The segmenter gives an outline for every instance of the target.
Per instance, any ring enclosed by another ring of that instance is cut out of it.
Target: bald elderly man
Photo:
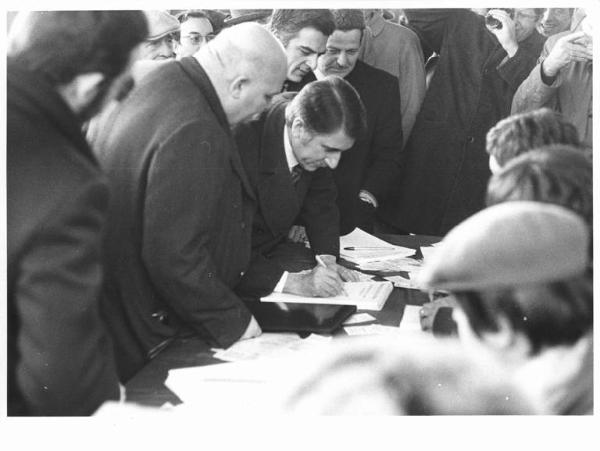
[[[281,89],[287,69],[285,53],[280,43],[260,25],[247,23],[225,30],[192,56],[166,63],[146,76],[121,105],[112,126],[104,129],[97,143],[96,152],[109,177],[113,192],[105,247],[107,272],[104,289],[103,309],[114,337],[119,375],[124,382],[177,336],[198,335],[213,346],[228,347],[236,341],[258,335],[261,331],[253,316],[232,290],[243,274],[249,259],[254,200],[230,128],[261,112]]]

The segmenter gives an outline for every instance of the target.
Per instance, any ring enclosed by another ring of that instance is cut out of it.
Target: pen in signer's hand
[[[320,256],[316,254],[315,259],[319,265],[326,268],[327,266]],[[342,289],[342,294],[347,297],[349,296],[345,289],[343,287]]]

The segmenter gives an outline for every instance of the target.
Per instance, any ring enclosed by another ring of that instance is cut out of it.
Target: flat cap
[[[588,261],[589,231],[583,219],[571,211],[557,205],[528,201],[515,201],[495,205],[479,212],[462,222],[448,233],[430,260],[426,261],[419,277],[419,282],[424,289],[437,289],[454,291],[501,288],[524,284],[549,282],[569,278],[585,271]]]
[[[242,10],[232,9],[230,11],[230,17],[226,18],[224,22],[227,26],[231,26],[246,22],[259,21],[268,17],[272,14],[272,9],[246,9]]]
[[[180,32],[180,23],[175,17],[163,11],[157,10],[151,10],[149,11],[144,11],[148,24],[149,31],[147,39],[151,41],[159,39],[171,33]]]

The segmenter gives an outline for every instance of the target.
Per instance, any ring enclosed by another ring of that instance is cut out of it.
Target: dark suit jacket
[[[258,208],[254,217],[252,237],[253,258],[237,290],[246,297],[257,297],[270,293],[282,276],[284,268],[278,263],[269,257],[276,247],[284,242],[290,229],[297,221],[304,225],[314,253],[339,255],[339,215],[335,204],[336,192],[330,168],[320,168],[313,172],[304,171],[297,183],[293,184],[285,154],[284,141],[285,108],[294,94],[284,94],[273,101],[272,106],[256,121],[237,127],[235,134],[243,161],[258,202]]]
[[[106,249],[107,272],[103,307],[115,337],[120,376],[124,380],[129,377],[176,335],[192,331],[220,347],[228,347],[242,336],[250,320],[250,312],[232,290],[239,280],[249,260],[253,197],[221,104],[206,74],[194,58],[186,58],[178,62],[168,63],[147,75],[122,103],[114,116],[114,123],[99,134],[95,149],[103,167],[108,173],[113,194],[110,210]]]
[[[420,111],[403,153],[401,181],[391,199],[378,213],[384,220],[405,231],[416,233],[441,236],[454,226],[483,207],[485,191],[489,177],[488,156],[485,150],[485,136],[488,130],[501,119],[509,115],[513,95],[520,84],[531,71],[542,49],[544,39],[536,32],[520,43],[516,55],[499,65],[507,55],[494,36],[485,26],[483,17],[468,10],[458,9],[423,9],[406,11],[411,24],[422,40],[439,53],[440,57]]]
[[[9,415],[89,415],[106,399],[119,399],[119,389],[110,339],[99,313],[99,295],[102,281],[101,244],[108,203],[108,187],[80,130],[81,124],[62,99],[46,81],[9,60],[8,69],[7,113],[7,225],[8,401],[7,410]]]
[[[357,219],[358,194],[361,189],[371,192],[381,204],[399,181],[399,167],[403,142],[398,81],[396,77],[358,60],[356,66],[345,78],[357,91],[365,106],[367,117],[367,133],[352,148],[343,153],[340,163],[333,173],[338,190],[338,202],[341,218],[341,234],[347,234],[355,228]],[[298,90],[306,84],[316,79],[311,71],[299,84],[290,84],[289,90]]]

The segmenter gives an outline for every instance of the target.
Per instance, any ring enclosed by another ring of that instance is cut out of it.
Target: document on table
[[[297,333],[270,333],[266,332],[255,338],[239,341],[235,343],[227,349],[213,349],[215,352],[214,357],[226,361],[232,361],[248,360],[265,357],[273,357],[296,351],[304,350],[308,348],[321,345],[330,342],[331,337],[312,334],[303,339]]]
[[[355,305],[358,309],[378,311],[382,309],[389,296],[393,289],[392,283],[385,281],[373,281],[369,282],[347,282],[343,284],[347,296],[341,295],[330,297],[310,297],[284,293],[273,293],[260,299],[263,302],[306,303],[313,304]]]
[[[358,325],[344,327],[345,332],[351,336],[364,335],[395,335],[400,334],[400,328],[393,326],[387,326],[376,324],[372,324],[368,325]]]
[[[376,318],[371,315],[367,313],[356,313],[348,318],[343,324],[344,326],[349,325],[360,324],[365,323],[372,322],[376,321]]]
[[[389,281],[392,282],[395,287],[411,289],[415,289],[419,290],[421,288],[417,282],[417,276],[419,272],[417,269],[417,271],[413,271],[409,273],[407,278],[401,275],[388,276],[384,276],[384,280],[385,279]]]
[[[401,257],[399,258],[380,261],[373,261],[360,264],[360,269],[364,271],[376,271],[381,273],[397,272],[401,271],[408,272],[416,271],[421,267],[422,263],[414,258]]]
[[[165,385],[179,397],[184,403],[198,408],[198,413],[207,415],[222,414],[232,415],[264,412],[268,409],[270,398],[270,383],[279,378],[283,368],[280,359],[258,359],[248,361],[175,369],[170,370]]]
[[[401,257],[406,257],[414,254],[416,250],[394,245],[378,238],[356,227],[351,233],[340,237],[340,256],[346,260],[360,266],[363,263],[374,261],[379,261],[393,259]]]

